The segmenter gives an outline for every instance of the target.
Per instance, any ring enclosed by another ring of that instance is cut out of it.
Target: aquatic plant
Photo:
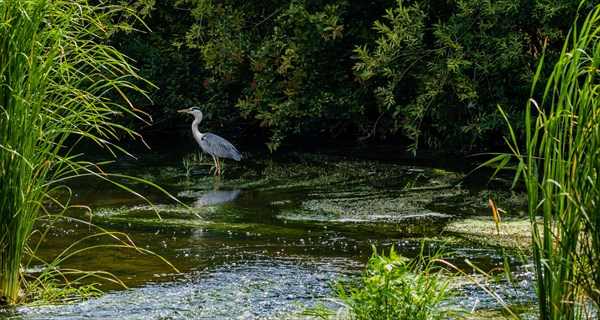
[[[142,119],[127,97],[126,92],[144,92],[130,81],[145,82],[136,73],[125,57],[113,48],[102,43],[103,39],[118,26],[109,23],[113,17],[123,14],[123,7],[101,4],[95,5],[74,1],[21,0],[17,1],[0,1],[0,122],[0,252],[0,288],[3,304],[16,304],[25,297],[19,292],[23,286],[22,260],[32,228],[40,211],[48,213],[49,192],[66,179],[80,175],[93,175],[105,179],[109,177],[97,164],[84,161],[72,151],[73,146],[84,140],[92,141],[113,153],[124,150],[108,141],[123,135],[138,137],[135,132],[116,122],[117,117],[125,114]]]
[[[532,98],[528,101],[526,109],[526,143],[525,152],[521,153],[517,139],[509,123],[511,135],[509,143],[520,164],[517,170],[517,175],[523,174],[528,193],[528,210],[532,227],[532,248],[539,303],[539,315],[541,319],[580,319],[596,317],[600,311],[600,207],[600,108],[598,74],[600,58],[600,4],[586,16],[584,21],[574,23],[550,78],[545,85],[541,100],[534,99],[545,60],[542,56],[532,87]],[[507,164],[508,155],[500,155],[492,160]],[[535,227],[540,215],[543,223],[543,228],[539,229]]]
[[[380,255],[373,246],[373,254],[368,262],[361,283],[349,287],[339,282],[332,292],[337,299],[330,299],[341,307],[337,310],[332,310],[323,306],[307,309],[303,314],[325,319],[393,319],[397,320],[406,319],[416,320],[421,319],[446,319],[450,316],[455,316],[462,312],[461,308],[453,302],[452,298],[459,293],[451,285],[456,275],[440,263],[443,254],[439,251],[428,257],[424,251],[426,244],[422,243],[420,255],[410,260],[398,254],[392,246],[387,257],[383,251]]]
[[[186,172],[186,176],[190,176],[191,172],[199,167],[202,162],[203,158],[203,156],[202,152],[197,151],[186,155],[182,160],[182,162]]]

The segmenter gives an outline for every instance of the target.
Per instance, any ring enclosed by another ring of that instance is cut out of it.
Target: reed
[[[126,96],[126,91],[144,92],[132,83],[131,79],[140,79],[125,57],[112,47],[102,44],[102,40],[111,29],[106,23],[112,15],[119,13],[122,8],[115,6],[90,5],[82,1],[7,0],[0,3],[0,195],[0,288],[3,304],[17,303],[23,297],[19,293],[24,281],[20,268],[29,235],[49,191],[56,186],[56,182],[82,173],[104,175],[95,164],[79,161],[79,157],[71,152],[73,146],[82,140],[91,140],[114,153],[123,150],[108,141],[124,134],[136,137],[135,132],[115,122],[116,117],[125,114],[139,117]],[[110,98],[116,96],[125,103],[124,107]]]
[[[600,86],[598,76],[600,68],[600,4],[586,16],[583,23],[576,21],[566,39],[563,49],[542,94],[535,92],[544,64],[544,56],[538,67],[532,87],[532,97],[526,105],[526,145],[524,154],[520,153],[516,138],[511,128],[510,146],[520,161],[518,172],[523,174],[529,197],[528,209],[532,228],[532,244],[539,303],[539,314],[541,319],[581,319],[597,317],[600,310],[600,183],[599,179],[600,165]],[[506,164],[506,156],[498,156],[494,160]],[[536,227],[540,217],[543,224],[541,231]],[[542,97],[538,101],[534,99],[536,95]]]
[[[587,16],[582,26],[574,24],[550,79],[547,83],[540,104],[531,98],[527,106],[527,123],[536,124],[527,128],[526,165],[525,177],[529,196],[529,211],[532,224],[536,221],[539,212],[543,219],[542,235],[533,227],[533,250],[537,278],[540,316],[544,319],[581,319],[587,315],[590,300],[598,306],[598,265],[600,249],[598,241],[598,203],[600,192],[598,183],[600,142],[599,137],[600,123],[598,118],[600,110],[599,89],[597,75],[600,64],[600,28],[600,5]],[[535,111],[537,118],[531,119]]]

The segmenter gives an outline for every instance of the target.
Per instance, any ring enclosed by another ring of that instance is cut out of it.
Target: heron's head
[[[185,113],[198,114],[202,114],[201,110],[197,107],[193,107],[186,109],[181,109],[177,111],[180,113]]]
[[[177,111],[180,113],[186,113],[194,115],[196,117],[202,117],[202,113],[200,109],[197,107],[192,107],[188,109],[182,109]]]

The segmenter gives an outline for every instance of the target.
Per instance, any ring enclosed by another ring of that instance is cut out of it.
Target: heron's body
[[[221,174],[219,158],[229,158],[238,161],[242,159],[241,153],[227,140],[213,133],[201,133],[198,127],[202,119],[202,113],[196,106],[189,109],[178,110],[178,112],[192,114],[195,118],[192,124],[192,132],[195,139],[198,143],[202,150],[212,156],[215,164],[215,175],[219,175]]]

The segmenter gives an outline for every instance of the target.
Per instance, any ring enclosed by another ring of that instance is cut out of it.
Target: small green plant
[[[204,159],[204,153],[200,152],[201,151],[196,151],[185,156],[182,161],[184,167],[186,171],[186,176],[189,177],[192,171],[202,166],[202,163]],[[209,171],[214,172],[216,168],[213,161],[211,161],[210,167]],[[221,163],[221,173],[225,172],[226,165],[223,160]]]
[[[336,311],[320,306],[306,310],[305,314],[323,319],[392,319],[396,320],[407,319],[415,320],[422,319],[446,319],[450,316],[460,314],[461,308],[454,304],[452,298],[458,294],[451,285],[455,275],[440,264],[443,254],[437,251],[432,257],[428,257],[424,254],[425,244],[422,244],[421,251],[417,257],[409,259],[397,254],[393,246],[386,257],[383,251],[380,255],[373,246],[373,254],[367,264],[361,284],[357,287],[349,287],[338,283],[333,293],[336,299],[331,299],[341,307]]]
[[[199,167],[201,163],[203,160],[203,153],[196,151],[196,152],[188,154],[184,157],[182,161],[184,167],[186,171],[186,176],[190,176],[191,172]]]
[[[422,173],[420,173],[411,179],[406,182],[403,188],[405,190],[409,190],[417,187],[417,184],[420,178],[424,178],[426,176]]]

